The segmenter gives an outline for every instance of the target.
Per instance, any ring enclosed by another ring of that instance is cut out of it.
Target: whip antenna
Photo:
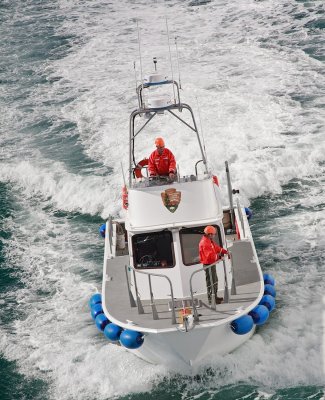
[[[134,60],[134,70],[135,84],[135,88],[137,94],[137,74],[136,67],[136,63]],[[138,96],[138,102],[140,108],[140,100],[138,95],[137,98]]]
[[[172,81],[174,81],[173,68],[171,55],[171,51],[169,35],[168,22],[167,17],[166,16],[166,25],[168,41],[169,51],[170,65],[171,67]],[[174,84],[172,85],[173,87],[174,103],[175,104],[176,104],[176,100],[175,89]]]
[[[142,64],[141,49],[140,32],[138,21],[137,19],[137,24],[138,40],[139,57],[140,63],[140,67],[141,79],[142,91],[143,89],[143,71]]]
[[[198,99],[199,98],[195,97],[196,99],[198,110],[199,119],[200,125],[201,134],[203,146],[205,154],[205,158],[207,162],[207,154],[206,150],[204,137],[202,124],[201,115]]]
[[[179,56],[177,42],[177,37],[175,37],[175,44],[176,48],[177,62],[178,67],[179,79],[179,88],[182,89],[181,82],[180,70],[179,61]]]

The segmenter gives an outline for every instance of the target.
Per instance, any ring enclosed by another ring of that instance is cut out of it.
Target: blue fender
[[[123,330],[122,328],[117,325],[113,323],[109,323],[105,328],[104,330],[104,334],[106,338],[114,342],[119,340],[121,334]]]
[[[272,312],[275,307],[275,300],[273,296],[267,294],[263,296],[259,304],[262,305],[266,306],[268,308],[269,312]]]
[[[106,223],[105,223],[101,225],[99,229],[99,234],[100,232],[101,237],[105,238],[106,228]]]
[[[98,329],[102,332],[103,332],[107,324],[109,324],[110,321],[107,318],[104,313],[100,313],[102,314],[98,314],[95,319],[95,323]]]
[[[264,284],[269,284],[273,286],[275,286],[275,280],[273,276],[269,274],[265,273],[264,275],[263,273]]]
[[[136,349],[142,346],[144,339],[143,334],[139,332],[130,330],[125,330],[121,333],[120,338],[120,343],[125,347],[129,349]]]
[[[103,313],[104,312],[102,306],[102,304],[100,303],[96,303],[98,304],[94,304],[91,308],[91,317],[95,320],[97,316],[98,315]]]
[[[102,303],[102,298],[100,293],[97,293],[92,296],[91,297],[88,303],[90,310],[95,304]]]
[[[246,207],[245,208],[245,212],[248,220],[250,220],[252,218],[253,214],[252,210],[250,208]]]
[[[263,305],[257,305],[254,309],[249,312],[249,314],[253,319],[254,323],[257,325],[263,325],[267,320],[269,316],[269,311],[267,307]]]
[[[276,296],[276,291],[273,285],[267,284],[264,287],[264,294],[266,295],[270,295],[275,298]]]
[[[249,315],[244,315],[239,318],[231,322],[231,328],[233,332],[239,335],[243,335],[248,333],[249,332],[250,332],[254,325],[254,323],[253,318]]]

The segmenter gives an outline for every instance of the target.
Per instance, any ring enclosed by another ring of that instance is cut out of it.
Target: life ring
[[[143,176],[141,171],[143,167],[147,166],[149,161],[147,158],[144,158],[138,163],[134,169],[134,173],[136,178],[141,179]]]

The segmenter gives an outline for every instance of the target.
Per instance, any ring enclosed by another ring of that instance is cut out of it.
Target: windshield
[[[180,236],[180,240],[182,253],[183,264],[188,266],[189,265],[200,264],[199,251],[199,243],[201,239],[204,234],[204,230],[205,226],[197,226],[199,227],[183,228],[179,231]],[[214,238],[215,242],[220,245],[221,241],[220,228],[216,225],[212,225],[217,229],[217,233]]]
[[[175,263],[174,258],[173,245],[172,232],[165,230],[160,232],[156,232],[134,235],[132,238],[133,253],[134,267],[138,269],[153,268],[169,268],[174,267]]]

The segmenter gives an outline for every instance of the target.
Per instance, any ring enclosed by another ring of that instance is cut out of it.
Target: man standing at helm
[[[204,234],[199,244],[199,249],[200,261],[204,267],[216,263],[220,259],[229,252],[214,242],[213,238],[216,233],[216,228],[212,226],[206,226],[204,230]],[[205,269],[207,288],[207,292],[209,304],[211,304],[212,288],[214,292],[216,304],[219,304],[223,302],[223,298],[217,296],[218,286],[218,279],[215,264],[210,268]]]
[[[170,179],[173,180],[175,179],[176,167],[176,163],[175,158],[173,154],[169,149],[165,148],[164,140],[160,137],[155,139],[156,150],[152,152],[149,158],[148,165],[149,176],[169,176]]]

